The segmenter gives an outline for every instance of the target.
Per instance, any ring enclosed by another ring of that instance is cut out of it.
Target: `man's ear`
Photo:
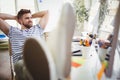
[[[22,21],[19,19],[17,20],[19,24],[22,24]]]

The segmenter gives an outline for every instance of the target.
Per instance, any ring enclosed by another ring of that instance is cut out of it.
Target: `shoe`
[[[75,15],[72,7],[70,3],[65,3],[62,8],[61,10],[61,14],[59,19],[58,21],[58,25],[57,25],[55,30],[50,33],[47,40],[47,43],[49,47],[54,58],[55,63],[57,71],[57,74],[59,78],[60,79],[62,80],[70,75],[71,67],[71,59],[72,53],[71,48],[72,40],[74,32],[76,19],[75,20]]]
[[[42,39],[30,38],[28,38],[25,42],[23,52],[23,58],[25,65],[26,68],[29,74],[32,79],[33,80],[57,80],[55,65],[52,57],[51,54],[48,49],[45,43]]]

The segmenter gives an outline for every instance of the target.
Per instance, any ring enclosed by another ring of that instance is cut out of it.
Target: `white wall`
[[[38,4],[38,7],[40,11],[43,10],[49,10],[49,15],[50,13],[48,24],[46,27],[45,32],[48,32],[52,30],[56,27],[56,24],[58,20],[60,13],[61,7],[63,3],[63,0],[37,0]],[[40,1],[41,1],[41,2],[40,3]]]
[[[57,25],[57,24],[59,17],[59,16],[61,12],[61,10],[63,3],[68,2],[70,2],[72,5],[73,0],[37,0],[38,6],[39,10],[38,8],[39,11],[44,10],[49,10],[49,14],[50,13],[48,25],[47,24],[46,28],[44,32],[49,32],[53,30]]]
[[[0,0],[0,12],[5,13],[11,14],[15,15],[16,14],[15,9],[15,5],[14,0]],[[7,22],[11,25],[16,25],[16,22],[12,20],[7,20]]]

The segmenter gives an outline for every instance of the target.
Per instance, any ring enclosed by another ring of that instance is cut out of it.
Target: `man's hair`
[[[20,19],[23,15],[27,13],[31,13],[31,11],[27,9],[22,9],[18,12],[17,17],[17,19]]]

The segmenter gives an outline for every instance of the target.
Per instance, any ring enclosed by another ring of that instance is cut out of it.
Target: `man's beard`
[[[30,28],[34,25],[30,24],[23,24],[25,27],[29,29]]]

